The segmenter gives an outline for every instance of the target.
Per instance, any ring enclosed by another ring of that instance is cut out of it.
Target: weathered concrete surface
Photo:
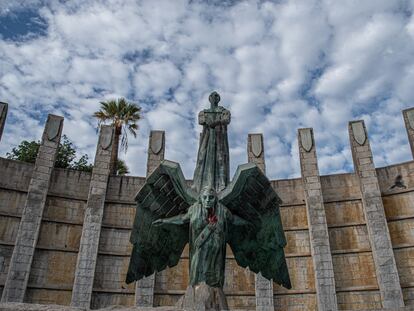
[[[146,173],[147,177],[153,172],[164,159],[165,151],[165,131],[151,131],[149,138],[148,152],[147,165],[147,169]],[[151,275],[136,282],[135,301],[135,306],[152,307],[154,304],[154,289],[155,285],[156,273]],[[166,273],[164,270],[158,273]]]
[[[159,164],[164,160],[165,150],[165,133],[164,131],[160,131],[156,130],[158,131],[151,131],[150,133],[148,149],[147,168],[146,176],[147,174],[147,176],[158,167]]]
[[[96,266],[104,207],[110,170],[109,166],[111,155],[114,133],[113,127],[103,125],[101,128],[90,185],[81,238],[76,267],[75,276],[72,294],[71,305],[77,307],[86,308],[90,307],[91,298]]]
[[[152,307],[154,302],[154,297],[155,277],[155,273],[151,275],[140,280],[136,282],[135,301],[135,305],[138,306]]]
[[[404,122],[406,129],[410,146],[413,157],[414,157],[414,108],[410,108],[402,111],[403,115]]]
[[[67,306],[55,305],[34,304],[20,303],[0,303],[0,311],[83,311],[88,309]],[[107,311],[113,310],[116,311],[175,311],[180,311],[175,307],[160,307],[156,308],[150,307],[130,307],[114,306],[103,308],[98,310]]]
[[[378,308],[382,305],[376,279],[372,254],[367,247],[367,235],[358,178],[353,174],[338,174],[320,177],[332,247],[339,310],[365,310]],[[316,310],[316,300],[312,259],[310,251],[303,183],[301,178],[272,181],[273,186],[281,194],[284,204],[281,208],[282,220],[288,241],[286,253],[294,289],[288,292],[275,285],[275,310]],[[414,239],[405,227],[414,216],[413,204],[414,196],[414,161],[377,169],[386,214],[390,221],[390,232],[395,250],[395,255],[406,305],[414,305],[414,292],[410,286],[414,281],[414,274],[411,262],[414,257],[413,249],[406,246],[414,244]],[[15,238],[15,221],[22,211],[33,165],[21,162],[0,158],[0,175],[11,177],[6,179],[0,179],[0,219],[5,222],[0,223],[0,254],[4,259],[3,269],[0,273],[0,292],[6,276]],[[81,228],[91,174],[54,168],[44,213],[45,229],[55,222],[73,224]],[[144,181],[144,177],[110,176],[104,212],[103,229],[100,240],[101,247],[108,241],[115,243],[120,235],[128,231],[131,226],[135,208],[133,197]],[[255,309],[255,291],[254,274],[237,266],[228,249],[225,292],[231,309]],[[37,277],[33,282],[44,279],[45,283],[33,283],[37,288],[28,288],[28,302],[39,303],[70,303],[71,287],[67,293],[61,290],[53,290],[54,282],[62,268],[67,274],[74,270],[67,270],[72,264],[72,256],[64,256],[65,260],[58,266],[50,263],[47,270],[39,270],[35,267]],[[122,275],[103,273],[99,270],[95,275],[93,307],[98,308],[111,305],[134,305],[134,289],[122,289]],[[188,282],[188,254],[185,250],[179,265],[166,271],[166,277],[157,279],[155,293],[155,306],[173,305],[185,292]],[[55,240],[55,229],[40,239],[37,248],[42,247],[39,251],[39,261],[48,248],[65,248],[66,242],[78,240],[78,233],[72,229],[65,234],[61,226]],[[102,269],[112,266],[117,268],[122,263],[121,270],[126,271],[130,252],[123,245],[117,245],[116,256],[105,255],[105,265]],[[402,175],[407,189],[389,189],[398,173]],[[109,244],[99,250],[108,253],[112,248]],[[62,300],[62,293],[69,297]],[[60,240],[61,233],[67,236]]]
[[[273,282],[266,279],[260,273],[255,275],[255,284],[256,306],[256,311],[274,311]],[[262,134],[249,134],[248,137],[247,150],[248,158],[248,162],[253,162],[261,169],[264,174],[266,174],[265,158],[264,153],[264,143]]]
[[[363,120],[359,121],[353,121],[349,123],[349,133],[351,148],[356,174],[359,178],[365,217],[374,261],[378,284],[381,295],[383,308],[395,308],[404,306],[403,296],[389,231],[384,210],[381,194],[369,141],[367,131]]]
[[[74,307],[55,305],[29,304],[23,303],[0,303],[0,311],[84,311],[88,309],[85,309]],[[103,311],[188,311],[175,307],[130,307],[116,306],[112,306],[107,308],[97,309]],[[408,307],[402,307],[404,308],[380,309],[370,309],[370,311],[391,311],[389,310],[398,311],[409,311],[413,309]],[[254,309],[231,309],[234,311],[254,311]],[[302,310],[301,308],[296,310]]]
[[[2,302],[23,302],[25,296],[35,249],[37,242],[51,176],[63,127],[63,117],[53,115],[49,115],[45,127],[32,175],[24,208],[19,227],[7,277],[2,295]]]
[[[73,307],[57,305],[48,305],[38,304],[18,303],[0,303],[0,311],[10,311],[14,310],[19,311],[38,311],[42,310],[49,311],[74,311],[85,310],[83,309]]]
[[[327,310],[333,311],[338,309],[337,302],[334,273],[332,259],[327,223],[318,166],[316,153],[316,149],[313,132],[313,128],[298,129],[298,138],[301,173],[305,190],[305,196],[309,228],[309,234],[312,257],[315,274],[315,280],[318,308],[320,311]]]
[[[66,287],[71,281],[66,275],[74,275],[73,254],[77,255],[79,232],[82,226],[91,177],[91,173],[55,168],[52,173],[38,242],[36,248],[25,300],[29,302],[48,304],[59,303],[70,304],[72,286]],[[339,310],[380,310],[381,301],[365,218],[359,179],[356,173],[320,176],[332,254]],[[110,176],[107,189],[93,293],[91,307],[96,308],[112,305],[124,305],[120,310],[132,310],[125,307],[135,304],[135,289],[122,284],[128,265],[130,251],[122,238],[129,235],[135,210],[134,196],[145,181],[145,177],[123,176]],[[274,310],[317,310],[316,299],[315,279],[310,248],[304,189],[302,178],[272,180],[273,186],[284,202],[281,208],[281,214],[288,244],[285,250],[293,287],[289,292],[274,284]],[[406,306],[414,306],[414,208],[414,160],[376,169],[378,180],[404,299]],[[0,178],[0,293],[4,285],[33,170],[34,164],[0,158],[0,176],[5,178]],[[226,266],[226,282],[224,289],[230,309],[255,310],[255,274],[238,266],[228,248]],[[154,299],[154,306],[173,306],[184,293],[188,284],[188,253],[186,249],[178,265],[157,275]],[[397,175],[401,175],[406,188],[392,187]],[[280,165],[269,158],[266,164],[273,166]],[[66,278],[64,283],[57,282],[61,277]],[[43,258],[47,258],[48,265],[43,262]],[[139,310],[161,310],[140,308]]]

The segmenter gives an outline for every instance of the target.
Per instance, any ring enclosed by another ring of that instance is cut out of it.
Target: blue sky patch
[[[209,107],[208,96],[213,89],[220,93],[223,105],[232,112],[232,121],[228,129],[232,168],[246,161],[246,134],[260,130],[265,138],[265,153],[268,160],[267,173],[270,178],[287,178],[301,176],[297,148],[297,128],[314,127],[320,173],[325,174],[354,170],[349,146],[348,121],[365,118],[376,166],[383,166],[412,159],[401,112],[414,104],[413,80],[414,76],[414,3],[407,1],[384,1],[366,0],[362,5],[347,1],[239,0],[143,1],[101,0],[76,1],[56,0],[4,0],[0,5],[0,101],[10,102],[9,114],[0,150],[3,155],[23,139],[40,138],[47,113],[65,115],[64,132],[76,144],[83,147],[92,161],[96,146],[95,121],[91,116],[102,101],[123,97],[141,105],[142,111],[137,140],[131,138],[129,151],[124,157],[133,175],[145,175],[148,134],[153,129],[166,130],[166,158],[182,165],[185,176],[191,178],[196,158],[200,128],[197,124],[197,111]]]
[[[0,34],[4,40],[19,41],[24,41],[35,37],[42,36],[46,35],[47,31],[47,23],[45,19],[41,17],[38,10],[27,9],[14,12],[6,15],[0,16]]]

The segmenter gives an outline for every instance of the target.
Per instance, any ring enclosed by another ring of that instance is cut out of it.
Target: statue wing
[[[152,274],[156,271],[161,271],[167,267],[175,266],[178,262],[181,254],[189,238],[189,231],[188,224],[178,225],[171,225],[153,226],[153,222],[159,219],[181,215],[185,215],[188,209],[196,200],[196,196],[187,185],[180,167],[178,163],[167,161],[163,161],[153,173],[147,178],[146,182],[135,197],[137,204],[136,214],[130,238],[133,248],[131,256],[127,275],[126,282],[130,283]]]
[[[272,187],[268,179],[254,163],[247,163],[249,164],[240,165],[237,170],[232,182],[219,195],[219,201],[227,207],[233,215],[235,215],[252,224],[246,226],[246,222],[230,222],[228,242],[234,254],[236,260],[239,265],[243,267],[247,267],[256,273],[260,272],[264,277],[277,283],[287,288],[291,288],[290,279],[283,248],[286,246],[286,239],[284,233],[279,210],[279,206],[282,201]]]

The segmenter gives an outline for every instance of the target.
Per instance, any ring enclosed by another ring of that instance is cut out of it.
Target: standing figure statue
[[[231,116],[229,111],[223,107],[218,105],[221,96],[216,92],[210,93],[209,100],[211,105],[210,109],[205,109],[199,113],[199,124],[203,126],[200,145],[197,158],[196,167],[193,180],[193,187],[198,193],[204,186],[209,185],[213,187],[218,191],[224,189],[227,185],[229,181],[229,151],[227,131],[227,126],[230,122]]]
[[[194,178],[194,187],[188,187],[178,163],[164,160],[148,178],[136,196],[137,206],[136,214],[130,240],[133,246],[126,282],[130,283],[177,264],[185,246],[189,242],[190,256],[189,268],[190,274],[190,285],[183,299],[186,309],[199,310],[209,309],[218,310],[228,309],[223,290],[225,271],[226,243],[230,246],[238,264],[275,282],[287,288],[291,287],[289,275],[283,248],[286,244],[279,208],[281,201],[267,178],[253,162],[238,166],[233,180],[229,183],[228,171],[229,159],[227,136],[227,125],[230,121],[230,113],[222,107],[218,107],[219,95],[214,92],[210,95],[211,108],[200,113],[200,123],[204,126]],[[195,297],[201,297],[202,301],[196,301]]]

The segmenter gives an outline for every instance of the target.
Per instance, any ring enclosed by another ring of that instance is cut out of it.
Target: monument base
[[[214,311],[229,310],[228,307],[226,298],[222,288],[216,288],[208,286],[206,283],[202,283],[194,286],[188,286],[185,294],[178,302],[176,306],[181,309],[191,311]]]

